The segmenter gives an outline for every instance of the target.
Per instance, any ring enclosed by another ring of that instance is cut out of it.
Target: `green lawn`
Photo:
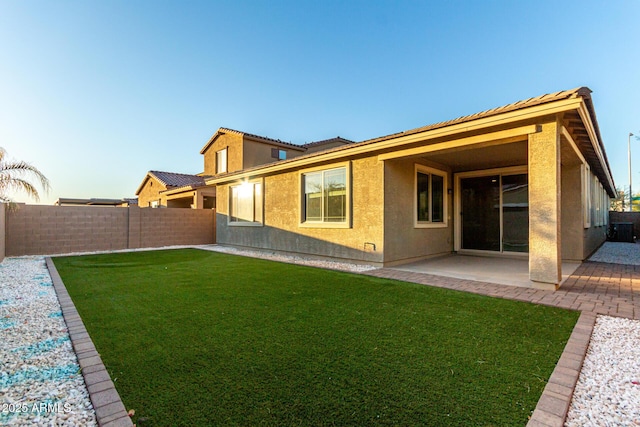
[[[198,250],[173,250],[56,258],[55,264],[126,406],[137,411],[134,420],[141,426],[263,425],[267,426],[458,425],[525,425],[565,345],[579,314],[571,311],[376,278]]]

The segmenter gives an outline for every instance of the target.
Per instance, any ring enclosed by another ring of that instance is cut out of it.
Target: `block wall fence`
[[[634,224],[634,233],[636,236],[640,235],[640,212],[621,212],[611,211],[609,214],[609,223],[625,222],[629,222]]]
[[[0,207],[0,260],[6,256],[45,255],[112,250],[148,248],[176,245],[195,245],[215,243],[215,210],[177,209],[156,209],[133,207],[76,207],[33,205],[18,204],[14,210],[3,204]]]

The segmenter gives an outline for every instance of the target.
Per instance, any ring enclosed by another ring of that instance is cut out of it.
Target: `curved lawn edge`
[[[76,354],[87,389],[95,412],[98,425],[102,427],[125,427],[134,426],[109,374],[105,367],[67,290],[51,258],[46,256],[45,260],[61,307],[64,320],[67,326],[73,348]]]

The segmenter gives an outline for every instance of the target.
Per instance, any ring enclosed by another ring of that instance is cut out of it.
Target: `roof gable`
[[[169,189],[187,186],[205,186],[205,177],[198,175],[186,174],[161,171],[149,171],[143,180],[142,184],[140,185],[135,194],[138,195],[151,177],[152,178],[166,187],[166,189]]]
[[[285,146],[291,148],[296,149],[300,151],[304,151],[307,149],[302,146],[294,144],[280,140],[240,131],[228,128],[220,127],[216,132],[209,140],[205,145],[200,151],[200,154],[204,154],[207,150],[221,134],[232,134],[239,135],[246,138],[256,141],[265,143],[271,145]]]

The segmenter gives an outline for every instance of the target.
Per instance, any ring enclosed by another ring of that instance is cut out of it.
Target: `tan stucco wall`
[[[166,186],[161,183],[153,177],[149,177],[138,195],[138,206],[142,208],[149,206],[152,201],[159,201],[159,205],[166,206],[166,197],[160,194],[160,192],[166,190]]]
[[[242,135],[228,133],[230,134],[221,134],[216,139],[207,149],[203,154],[204,158],[204,175],[215,175],[216,169],[216,152],[225,148],[228,147],[227,156],[227,172],[231,172],[238,171],[243,169],[243,139]]]
[[[582,203],[581,183],[582,181],[581,168],[580,164],[562,165],[561,180],[562,198],[561,202],[562,210],[562,216],[561,220],[562,226],[561,244],[562,248],[562,259],[569,261],[582,261],[584,257],[584,221]]]
[[[555,120],[541,125],[541,132],[529,135],[529,251],[529,265],[530,279],[537,282],[552,284],[559,284],[561,280],[561,202],[560,195],[561,187],[560,136],[560,123]]]
[[[378,263],[382,263],[384,247],[383,237],[383,163],[378,161],[376,157],[351,160],[352,224],[351,228],[309,228],[300,226],[300,209],[302,201],[299,171],[288,172],[264,178],[264,226],[256,227],[227,226],[227,220],[229,205],[229,185],[217,186],[217,239],[218,243],[316,255]],[[328,163],[327,168],[336,166]]]
[[[278,161],[278,159],[273,157],[271,152],[272,148],[285,151],[287,160],[304,154],[303,151],[291,149],[283,146],[266,144],[266,143],[245,139],[243,151],[243,156],[244,168],[248,168]]]
[[[453,211],[452,197],[448,195],[448,220],[446,228],[415,228],[414,223],[414,195],[415,163],[450,172],[448,168],[423,161],[408,159],[386,161],[384,173],[385,200],[384,223],[384,230],[385,252],[384,256],[385,264],[391,264],[439,255],[450,254],[453,249],[452,236],[453,224],[451,220],[451,215]],[[449,172],[447,179],[448,188],[452,188],[452,178]]]

